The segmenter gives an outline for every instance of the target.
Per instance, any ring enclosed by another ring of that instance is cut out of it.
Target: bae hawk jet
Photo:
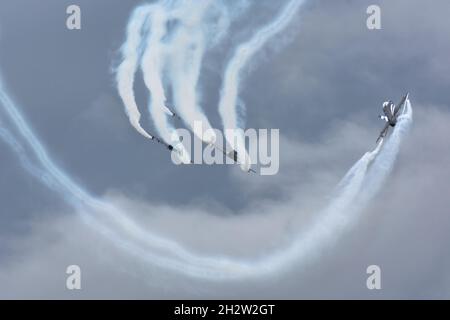
[[[379,118],[385,121],[386,123],[377,140],[377,143],[385,137],[386,137],[390,127],[395,127],[397,123],[398,117],[400,113],[400,111],[404,106],[409,97],[409,93],[407,93],[396,106],[392,101],[387,101],[383,103],[383,109],[384,115],[380,115]]]
[[[238,153],[236,150],[232,150],[232,151],[227,153],[226,151],[213,144],[214,147],[220,151],[227,157],[233,160],[235,164],[240,165],[241,165],[238,158]],[[248,173],[252,173],[256,174],[257,172],[250,167],[245,169]]]

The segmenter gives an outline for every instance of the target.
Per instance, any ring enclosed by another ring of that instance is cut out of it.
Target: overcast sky
[[[0,2],[0,69],[3,80],[29,122],[56,162],[84,187],[95,195],[124,206],[145,228],[181,242],[193,250],[237,256],[259,254],[284,245],[286,230],[292,233],[291,217],[307,222],[327,202],[334,187],[356,160],[373,147],[383,124],[377,118],[384,100],[398,101],[405,92],[410,91],[415,123],[403,144],[393,172],[383,189],[359,215],[358,221],[321,250],[315,258],[269,277],[239,282],[217,282],[199,281],[153,266],[118,248],[82,222],[72,207],[24,171],[11,149],[0,143],[0,298],[374,298],[450,298],[450,254],[448,250],[450,223],[450,107],[449,21],[450,2],[443,0],[428,2],[417,0],[356,1],[309,0],[283,35],[270,43],[252,62],[244,79],[241,96],[247,107],[247,128],[278,128],[282,137],[280,174],[266,177],[249,176],[230,166],[174,166],[167,152],[143,138],[130,126],[116,89],[112,70],[119,57],[118,51],[125,38],[125,28],[132,10],[144,1],[90,0],[16,0]],[[217,107],[224,68],[235,47],[272,19],[285,1],[255,1],[233,24],[227,37],[206,55],[200,82],[203,106],[214,127],[221,128]],[[65,289],[66,266],[77,263],[82,269],[82,291],[69,291]],[[77,3],[82,9],[82,30],[68,31],[65,25],[67,5]],[[382,290],[369,291],[366,287],[366,267],[375,264],[382,269]],[[381,6],[382,30],[368,30],[366,9],[371,3]],[[144,106],[148,95],[138,77],[136,88],[138,102]],[[143,127],[154,130],[147,113],[143,112]]]

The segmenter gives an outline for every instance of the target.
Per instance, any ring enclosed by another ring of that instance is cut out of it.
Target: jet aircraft
[[[377,140],[377,143],[382,140],[386,136],[388,132],[390,127],[395,127],[397,123],[398,117],[400,115],[400,111],[404,106],[409,97],[409,93],[408,93],[403,97],[402,97],[401,101],[396,105],[391,101],[387,101],[383,103],[383,111],[384,115],[380,115],[379,118],[385,121],[386,123]]]

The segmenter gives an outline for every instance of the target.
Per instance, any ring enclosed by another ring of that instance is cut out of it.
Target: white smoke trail
[[[134,80],[140,58],[140,48],[142,40],[142,33],[145,22],[148,18],[148,14],[153,10],[153,6],[145,5],[135,9],[129,22],[127,29],[127,38],[121,49],[123,60],[117,69],[116,78],[119,94],[123,102],[131,124],[138,132],[148,139],[152,139],[152,136],[143,129],[140,123],[141,114],[137,105],[134,92]]]
[[[204,22],[207,9],[213,5],[213,1],[209,0],[205,1],[200,1],[183,8],[176,16],[179,22],[179,26],[174,32],[170,46],[169,79],[173,92],[175,107],[185,122],[191,129],[197,137],[206,143],[214,143],[216,139],[211,126],[207,118],[199,106],[197,86],[199,80],[202,62],[206,47],[206,36],[207,29]],[[225,33],[228,26],[229,22],[223,20],[226,16],[224,8],[219,4],[218,8],[223,19],[219,26],[219,33]],[[194,126],[195,122],[203,124],[200,126]]]
[[[408,131],[412,122],[412,110],[409,99],[407,100],[403,114],[399,117],[398,122],[391,136],[384,142],[383,140],[379,143],[374,151],[366,153],[348,172],[338,185],[335,197],[322,213],[315,215],[316,219],[310,225],[307,230],[293,241],[291,246],[272,257],[264,267],[279,270],[284,267],[288,266],[295,260],[310,259],[319,254],[324,246],[328,245],[344,231],[352,227],[358,220],[364,208],[379,191],[390,174],[399,151],[402,139]]]
[[[393,140],[388,140],[386,150],[379,145],[375,151],[368,153],[351,169],[341,185],[339,193],[323,213],[318,215],[317,219],[307,231],[295,238],[291,245],[274,254],[255,261],[216,256],[204,256],[193,253],[172,241],[145,231],[129,218],[118,208],[91,195],[74,181],[52,161],[47,152],[7,94],[0,87],[0,101],[4,107],[7,115],[37,159],[39,168],[36,172],[36,164],[24,166],[36,176],[46,176],[45,181],[50,181],[47,185],[60,194],[72,205],[82,210],[84,220],[93,228],[107,237],[118,247],[156,266],[194,277],[212,280],[227,280],[258,276],[279,271],[284,268],[292,267],[294,261],[308,257],[317,252],[342,230],[349,227],[357,217],[354,202],[358,195],[368,199],[374,195],[374,191],[366,188],[367,179],[366,175],[367,169],[374,170],[380,182],[388,176],[390,170],[381,170],[377,167],[391,168],[402,137],[410,123],[411,109],[408,102],[406,114],[402,117],[393,133]],[[25,148],[20,146],[9,132],[6,139],[22,159],[27,159],[22,163],[32,163],[32,157],[24,152]]]
[[[239,128],[242,121],[238,120],[237,102],[239,91],[241,72],[250,60],[270,39],[278,34],[286,28],[295,16],[299,8],[304,4],[305,0],[290,0],[276,19],[256,33],[251,40],[241,45],[237,48],[233,57],[228,64],[226,68],[219,106],[219,111],[225,129],[235,129]],[[242,155],[240,162],[244,171],[248,171],[251,161],[245,147],[244,135],[239,135],[236,142],[234,136],[225,134],[225,137],[230,145],[235,146],[239,156]]]
[[[150,21],[148,37],[145,40],[145,50],[142,59],[141,66],[144,78],[144,82],[150,93],[150,98],[149,109],[155,124],[156,128],[164,140],[168,143],[172,143],[171,139],[174,129],[168,122],[165,107],[166,98],[162,81],[162,70],[165,60],[164,54],[164,49],[161,43],[162,39],[166,33],[166,28],[167,18],[166,11],[160,6],[155,6],[149,17]]]
[[[399,115],[397,124],[391,135],[385,145],[382,155],[376,158],[368,173],[367,180],[367,185],[358,202],[359,207],[364,207],[382,187],[387,177],[391,174],[395,160],[398,154],[403,137],[406,135],[410,128],[413,120],[413,112],[409,98],[405,102],[405,106],[401,114]]]
[[[35,178],[39,180],[48,187],[52,189],[54,187],[52,179],[48,177],[46,173],[32,163],[28,157],[26,152],[22,145],[14,138],[14,135],[4,128],[0,122],[0,138],[8,144],[14,152],[18,157],[21,164],[25,169],[27,171]]]

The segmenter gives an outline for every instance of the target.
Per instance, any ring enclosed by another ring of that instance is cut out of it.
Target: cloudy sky
[[[29,123],[58,165],[94,196],[119,206],[146,230],[176,241],[196,253],[253,259],[287,246],[290,235],[307,231],[311,222],[329,201],[335,186],[353,164],[366,152],[374,148],[377,135],[383,124],[377,118],[384,100],[396,101],[409,90],[414,114],[412,129],[403,141],[394,169],[379,193],[357,213],[355,221],[309,255],[278,272],[244,281],[214,281],[192,278],[153,264],[119,247],[82,221],[76,209],[25,171],[7,144],[0,143],[0,298],[369,298],[450,298],[450,254],[447,248],[450,238],[450,143],[450,97],[447,92],[450,85],[448,1],[392,0],[387,1],[309,0],[286,30],[259,53],[246,69],[240,97],[247,107],[247,128],[280,128],[280,172],[275,176],[250,176],[231,166],[174,166],[167,152],[138,135],[129,124],[115,86],[113,69],[120,57],[119,49],[125,38],[125,30],[130,14],[143,1],[97,0],[47,0],[43,1],[18,0],[0,2],[0,68],[3,81]],[[217,108],[224,69],[235,48],[271,20],[288,0],[253,2],[233,23],[227,36],[206,54],[199,85],[203,107],[214,127],[222,128]],[[78,264],[82,271],[82,291],[66,290],[66,266]],[[72,31],[66,29],[66,7],[78,3],[82,12],[82,30]],[[381,6],[382,30],[368,30],[366,9],[371,3]],[[368,290],[366,268],[370,265],[379,265],[382,273],[382,290]],[[145,107],[147,96],[142,80],[137,76],[136,95],[139,104]],[[143,126],[153,132],[153,125],[143,107]]]

